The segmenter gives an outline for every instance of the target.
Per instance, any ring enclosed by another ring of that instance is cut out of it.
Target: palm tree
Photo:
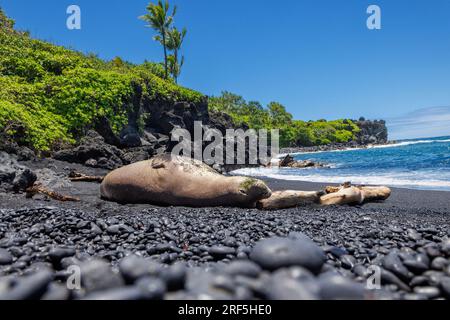
[[[168,56],[168,65],[169,71],[172,75],[176,84],[177,84],[177,80],[181,72],[181,69],[184,63],[184,57],[183,55],[180,62],[178,62],[178,58],[176,58],[174,54]]]
[[[181,61],[179,61],[179,52],[180,50],[187,32],[186,28],[183,28],[181,32],[175,27],[167,32],[167,48],[172,51],[173,51],[173,55],[171,55],[169,63],[172,66],[168,67],[170,68],[176,84],[177,83],[177,79],[181,72],[181,68],[184,63],[184,56],[181,57]]]
[[[154,40],[159,42],[162,44],[164,51],[165,78],[168,79],[168,67],[167,44],[167,37],[168,31],[173,22],[173,18],[176,13],[177,8],[175,5],[171,15],[169,15],[169,8],[170,6],[167,0],[163,4],[162,0],[158,0],[158,4],[149,3],[146,9],[147,9],[148,13],[139,18],[149,23],[148,27],[152,28],[160,34],[156,36],[155,35]]]

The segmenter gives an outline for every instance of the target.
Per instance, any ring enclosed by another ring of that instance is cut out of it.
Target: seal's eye
[[[239,192],[244,195],[247,195],[247,193],[244,189],[240,189]]]

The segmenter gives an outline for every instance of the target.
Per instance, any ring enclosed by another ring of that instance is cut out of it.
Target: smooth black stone
[[[57,247],[59,248],[54,248],[49,251],[48,255],[53,262],[57,262],[59,263],[63,258],[70,257],[74,256],[76,252],[75,249],[71,248],[65,248]]]
[[[249,258],[248,257],[247,253],[243,252],[238,252],[236,256],[238,260],[239,259],[245,260]]]
[[[184,287],[187,272],[187,268],[185,263],[178,262],[170,266],[161,273],[161,279],[165,281],[168,291],[174,291],[183,289]]]
[[[74,257],[67,257],[62,259],[61,258],[60,264],[61,268],[66,269],[70,267],[71,266],[75,266],[73,265],[79,266],[82,262],[78,259]]]
[[[233,298],[233,299],[241,301],[246,301],[255,299],[254,298],[253,293],[249,288],[240,286],[237,286],[235,289],[235,294]]]
[[[445,277],[441,279],[440,286],[442,293],[447,299],[450,299],[450,277]]]
[[[208,249],[207,250],[207,251],[212,257],[220,259],[220,258],[224,258],[228,255],[231,254],[235,254],[236,250],[234,248],[223,246],[214,246]]]
[[[339,258],[342,256],[347,255],[348,255],[348,251],[344,248],[332,246],[330,247],[328,247],[324,248],[324,251],[333,255],[334,257]]]
[[[448,257],[450,257],[450,238],[448,239],[447,239],[441,243],[441,251]]]
[[[422,253],[417,254],[414,258],[417,261],[421,263],[422,263],[428,267],[429,267],[430,263],[430,259],[429,258],[426,254]]]
[[[42,296],[41,300],[67,300],[70,298],[71,294],[69,290],[67,289],[66,285],[54,282],[52,282],[48,287],[46,293]]]
[[[426,277],[422,276],[417,276],[413,278],[410,283],[410,287],[425,286],[429,285],[428,284],[428,279]]]
[[[422,237],[420,233],[413,229],[408,229],[407,232],[407,236],[410,240],[417,241],[422,239]]]
[[[10,252],[5,249],[0,248],[0,265],[7,265],[12,263],[13,261],[13,257]]]
[[[392,272],[397,276],[403,280],[409,281],[413,276],[413,275],[405,266],[402,262],[397,253],[393,252],[390,253],[384,257],[382,263],[384,268]]]
[[[445,276],[443,272],[433,270],[429,270],[425,272],[424,271],[423,276],[427,277],[427,278],[429,281],[430,286],[438,286],[441,281]]]
[[[43,295],[46,290],[48,285],[53,279],[53,273],[49,270],[41,270],[36,273],[32,275],[26,276],[19,279],[17,284],[8,291],[0,295],[0,300],[22,300],[39,299]]]
[[[318,280],[320,289],[320,295],[322,299],[331,300],[361,300],[365,298],[366,292],[364,286],[358,283],[352,281],[338,274],[332,273],[326,273],[319,276]]]
[[[95,235],[99,235],[103,233],[100,227],[96,224],[92,222],[91,221],[90,227],[91,225],[90,232],[91,234]]]
[[[310,237],[305,234],[301,232],[291,232],[288,234],[288,238],[291,239],[296,240],[313,243],[314,245],[314,242]]]
[[[438,247],[434,245],[430,245],[426,247],[426,251],[427,255],[431,258],[439,257],[441,255],[440,251]]]
[[[188,294],[194,299],[215,300],[231,300],[235,294],[234,290],[236,287],[235,283],[230,276],[223,274],[219,274],[212,272],[206,272],[199,268],[195,268],[188,271],[185,287]]]
[[[311,241],[313,240],[281,238],[276,237],[258,241],[250,255],[250,259],[259,264],[263,269],[274,270],[285,267],[296,266],[302,266],[315,273],[319,272],[326,259],[325,255],[321,248]]]
[[[136,282],[135,286],[140,289],[142,295],[144,299],[149,300],[162,300],[167,290],[166,284],[162,280],[158,278],[150,277],[145,277],[140,279]]]
[[[106,261],[96,259],[84,262],[80,265],[81,277],[81,282],[82,286],[87,292],[102,291],[108,289],[124,286],[124,281],[120,275],[112,271],[110,265]]]
[[[404,266],[405,266],[412,272],[416,274],[420,274],[428,270],[428,266],[421,262],[414,260],[406,260],[404,261],[403,262]]]
[[[353,269],[356,263],[356,259],[353,256],[349,255],[344,255],[342,256],[341,256],[339,260],[340,260],[342,267],[349,270]]]
[[[373,273],[364,266],[359,264],[359,265],[354,266],[354,267],[352,270],[354,274],[365,279],[366,278],[368,277]]]
[[[13,182],[13,189],[15,192],[24,191],[28,188],[32,186],[37,179],[37,178],[36,174],[29,169],[27,168],[22,172],[18,175],[15,178]]]
[[[251,278],[255,278],[258,277],[262,270],[260,266],[255,263],[251,261],[245,260],[241,260],[243,261],[234,261],[227,265],[223,267],[222,271],[232,276],[238,276],[236,275],[246,276]]]
[[[305,278],[301,280],[295,279],[285,273],[280,273],[274,275],[267,285],[266,290],[266,297],[271,300],[318,300],[319,298],[320,288],[318,283],[314,277],[309,278]]]
[[[132,284],[138,279],[145,276],[156,275],[160,274],[163,268],[163,267],[155,262],[149,260],[138,256],[133,254],[122,259],[119,264],[119,270],[125,280],[128,284]]]
[[[441,271],[445,269],[450,263],[449,260],[446,259],[442,257],[435,257],[431,263],[431,268],[435,270]]]
[[[409,292],[410,290],[409,286],[406,284],[401,280],[393,273],[389,271],[382,268],[381,271],[381,283],[384,284],[391,284],[395,285],[400,289]]]
[[[124,224],[115,224],[117,225],[112,225],[108,227],[106,231],[110,234],[114,235],[124,233],[130,233],[134,231],[133,229],[129,227]]]

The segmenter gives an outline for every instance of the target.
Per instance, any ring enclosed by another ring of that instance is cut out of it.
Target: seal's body
[[[271,191],[262,181],[244,177],[227,177],[220,174],[208,166],[201,162],[190,158],[165,154],[146,161],[138,162],[115,170],[108,174],[103,181],[100,189],[102,198],[120,203],[134,203],[176,206],[202,207],[208,206],[255,207],[257,201],[270,197]]]

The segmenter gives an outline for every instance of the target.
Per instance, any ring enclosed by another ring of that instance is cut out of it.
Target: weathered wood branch
[[[85,174],[74,171],[71,171],[69,175],[69,179],[74,182],[96,182],[100,183],[103,181],[104,177],[105,176],[95,176],[85,175]]]
[[[70,202],[68,201],[76,202],[80,201],[80,199],[75,197],[64,195],[61,194],[46,188],[40,184],[36,184],[26,190],[26,196],[27,198],[31,198],[37,194],[42,194],[47,196],[55,200],[65,202]]]

